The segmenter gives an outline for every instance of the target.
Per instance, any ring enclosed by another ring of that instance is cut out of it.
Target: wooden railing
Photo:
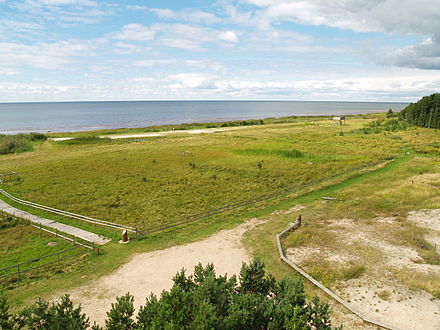
[[[43,267],[71,258],[81,255],[89,251],[84,245],[76,244],[69,248],[50,254],[40,257],[32,259],[13,265],[6,267],[0,269],[0,279],[1,279],[15,275],[19,276],[23,273]],[[79,252],[65,256],[66,253],[73,250],[78,251],[79,248]],[[34,264],[46,260],[51,260],[40,264],[36,265]],[[30,267],[26,267],[30,265]]]

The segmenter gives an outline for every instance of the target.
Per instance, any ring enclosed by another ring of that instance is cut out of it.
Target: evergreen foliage
[[[151,329],[317,329],[332,329],[330,319],[330,306],[322,302],[315,296],[311,302],[306,301],[303,284],[300,279],[286,278],[278,281],[271,275],[266,273],[264,265],[258,258],[248,265],[243,264],[239,277],[216,276],[213,264],[208,264],[205,268],[200,264],[195,267],[194,275],[186,276],[184,269],[173,277],[174,286],[168,291],[163,291],[159,299],[152,294],[140,308],[135,320],[134,315],[134,297],[128,293],[118,298],[107,313],[106,329],[138,330]],[[61,329],[68,330],[85,329],[100,330],[101,328],[95,324],[91,326],[88,317],[81,312],[81,306],[75,307],[69,297],[65,295],[60,302],[51,304],[41,299],[14,315],[10,314],[8,305],[4,296],[0,296],[0,329]]]
[[[399,119],[404,120],[411,124],[422,127],[433,128],[440,128],[440,93],[436,93],[429,96],[426,96],[417,102],[411,104],[401,111],[399,115]]]

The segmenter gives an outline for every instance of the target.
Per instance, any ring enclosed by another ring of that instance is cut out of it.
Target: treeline
[[[440,128],[440,93],[436,93],[429,96],[426,96],[417,102],[411,104],[401,111],[399,115],[399,119],[404,120],[411,124],[422,127],[435,128]]]
[[[212,264],[205,266],[199,265],[195,267],[194,274],[187,277],[183,269],[173,277],[174,285],[169,291],[163,291],[159,299],[153,295],[148,298],[145,305],[141,306],[135,319],[134,298],[129,294],[118,298],[107,313],[105,328],[109,330],[172,329],[332,329],[330,319],[330,308],[328,304],[321,302],[317,296],[310,302],[305,299],[303,283],[299,278],[293,279],[289,278],[278,281],[270,274],[266,274],[263,263],[257,259],[248,265],[243,264],[238,277],[217,276]],[[62,329],[66,330],[89,329],[98,330],[103,328],[95,324],[91,324],[89,319],[81,310],[81,306],[75,306],[66,294],[58,303],[49,303],[40,299],[32,305],[15,314],[9,313],[9,307],[4,297],[0,299],[0,329]]]
[[[0,154],[7,154],[20,152],[29,151],[33,149],[32,142],[38,141],[42,141],[47,140],[47,135],[40,133],[26,133],[28,134],[21,133],[23,134],[7,135],[0,135]]]

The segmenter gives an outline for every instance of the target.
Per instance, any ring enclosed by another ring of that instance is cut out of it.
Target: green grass
[[[82,137],[80,136],[74,138],[70,140],[58,141],[55,142],[62,145],[73,145],[94,144],[98,144],[113,143],[117,141],[114,141],[109,138],[102,138],[94,136],[86,136]]]
[[[6,156],[1,156],[0,172],[16,171],[20,176],[4,184],[4,189],[19,197],[61,209],[97,218],[140,227],[153,225],[246,199],[304,184],[315,183],[287,196],[240,209],[152,235],[124,246],[117,244],[120,233],[96,227],[26,208],[33,213],[74,225],[112,238],[113,242],[103,247],[102,254],[89,256],[82,262],[67,267],[60,273],[53,273],[50,279],[36,281],[17,287],[11,294],[17,305],[33,297],[61,290],[95,279],[114,270],[135,253],[150,251],[202,239],[221,229],[229,228],[252,217],[268,217],[270,222],[246,234],[246,243],[254,255],[262,257],[270,271],[279,277],[292,274],[291,269],[279,260],[274,239],[275,234],[283,230],[298,213],[275,216],[270,213],[276,210],[288,209],[297,204],[307,205],[302,212],[306,222],[316,223],[326,218],[351,217],[365,221],[377,215],[405,212],[422,207],[439,207],[434,187],[418,186],[407,187],[410,176],[435,172],[437,161],[433,152],[415,156],[413,152],[430,146],[437,137],[436,132],[418,127],[396,132],[387,131],[376,134],[352,133],[378,117],[374,115],[351,117],[345,126],[336,125],[326,118],[293,118],[284,120],[271,119],[264,124],[205,135],[175,134],[159,139],[148,139],[136,142],[101,143],[94,138],[96,132],[80,134],[94,143],[70,144],[47,142],[37,146],[33,152]],[[311,239],[331,244],[335,241],[329,233],[304,226],[309,230],[295,239],[288,236],[284,243],[288,246],[305,245]],[[359,263],[346,268],[330,269],[326,274],[329,283],[339,278],[354,278],[368,272],[369,264]],[[361,170],[363,166],[387,161],[397,156],[397,159],[371,172]],[[337,197],[336,201],[322,203],[322,196]],[[136,130],[115,130],[114,134],[131,133]],[[410,234],[405,244],[413,244]],[[295,157],[295,151],[300,151],[303,157]],[[400,189],[386,190],[394,185]],[[366,256],[374,252],[363,251]],[[378,256],[371,254],[372,260]]]
[[[270,216],[270,222],[249,233],[246,240],[248,246],[252,248],[253,254],[261,257],[267,264],[270,270],[281,276],[292,273],[283,266],[277,257],[276,246],[273,237],[295,219],[298,214],[302,214],[304,226],[283,238],[283,248],[320,247],[338,253],[351,253],[362,261],[348,266],[342,266],[338,263],[330,263],[318,258],[302,265],[306,271],[327,285],[331,286],[338,282],[368,274],[373,276],[378,268],[384,267],[404,284],[414,288],[421,288],[438,297],[438,286],[433,278],[422,274],[411,276],[404,271],[385,266],[383,251],[364,244],[360,239],[357,244],[347,245],[343,236],[326,226],[325,222],[331,219],[353,219],[354,223],[374,234],[376,238],[395,244],[415,249],[426,264],[438,265],[440,258],[432,246],[421,238],[425,231],[405,219],[409,211],[427,208],[440,208],[437,180],[433,176],[438,176],[440,169],[440,158],[434,155],[414,155],[405,153],[402,157],[398,158],[387,165],[374,171],[358,175],[325,188],[313,191],[275,206],[278,209],[287,209],[296,205],[302,205],[307,207],[293,213]],[[398,221],[392,225],[384,225],[373,221],[378,217],[391,217],[397,217]],[[320,197],[333,197],[338,199],[330,201],[323,201]]]
[[[328,121],[317,121],[312,127],[295,124],[261,125],[234,131],[203,135],[176,135],[157,140],[146,140],[142,142],[83,144],[62,144],[48,142],[33,153],[22,154],[18,157],[4,157],[0,165],[0,171],[14,170],[19,173],[20,180],[4,184],[7,191],[21,198],[76,213],[137,227],[145,227],[165,222],[210,209],[296,186],[347,171],[352,168],[389,158],[400,153],[402,142],[365,137],[361,135],[347,137],[338,135],[340,130],[349,130],[362,124],[362,119],[342,128]],[[245,139],[236,139],[238,135]],[[95,137],[86,140],[95,141]]]
[[[72,243],[39,230],[31,226],[25,221],[17,219],[4,213],[0,213],[0,226],[1,230],[0,243],[0,268],[8,267],[32,259],[37,258],[57,252],[67,248],[72,247]],[[39,263],[32,263],[30,267],[37,265]],[[56,245],[52,246],[47,244],[51,242]],[[0,275],[5,274],[2,271]]]

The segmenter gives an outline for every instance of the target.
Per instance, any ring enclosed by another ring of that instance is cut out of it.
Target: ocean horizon
[[[361,114],[377,112],[385,112],[389,109],[400,111],[410,103],[392,102],[357,102],[347,101],[343,102],[329,101],[223,101],[219,100],[205,101],[185,101],[91,101],[0,103],[0,134],[10,134],[32,132],[73,132],[106,129],[127,128],[137,128],[155,125],[160,125],[205,122],[214,122],[251,119],[262,119],[272,117],[338,115]]]

